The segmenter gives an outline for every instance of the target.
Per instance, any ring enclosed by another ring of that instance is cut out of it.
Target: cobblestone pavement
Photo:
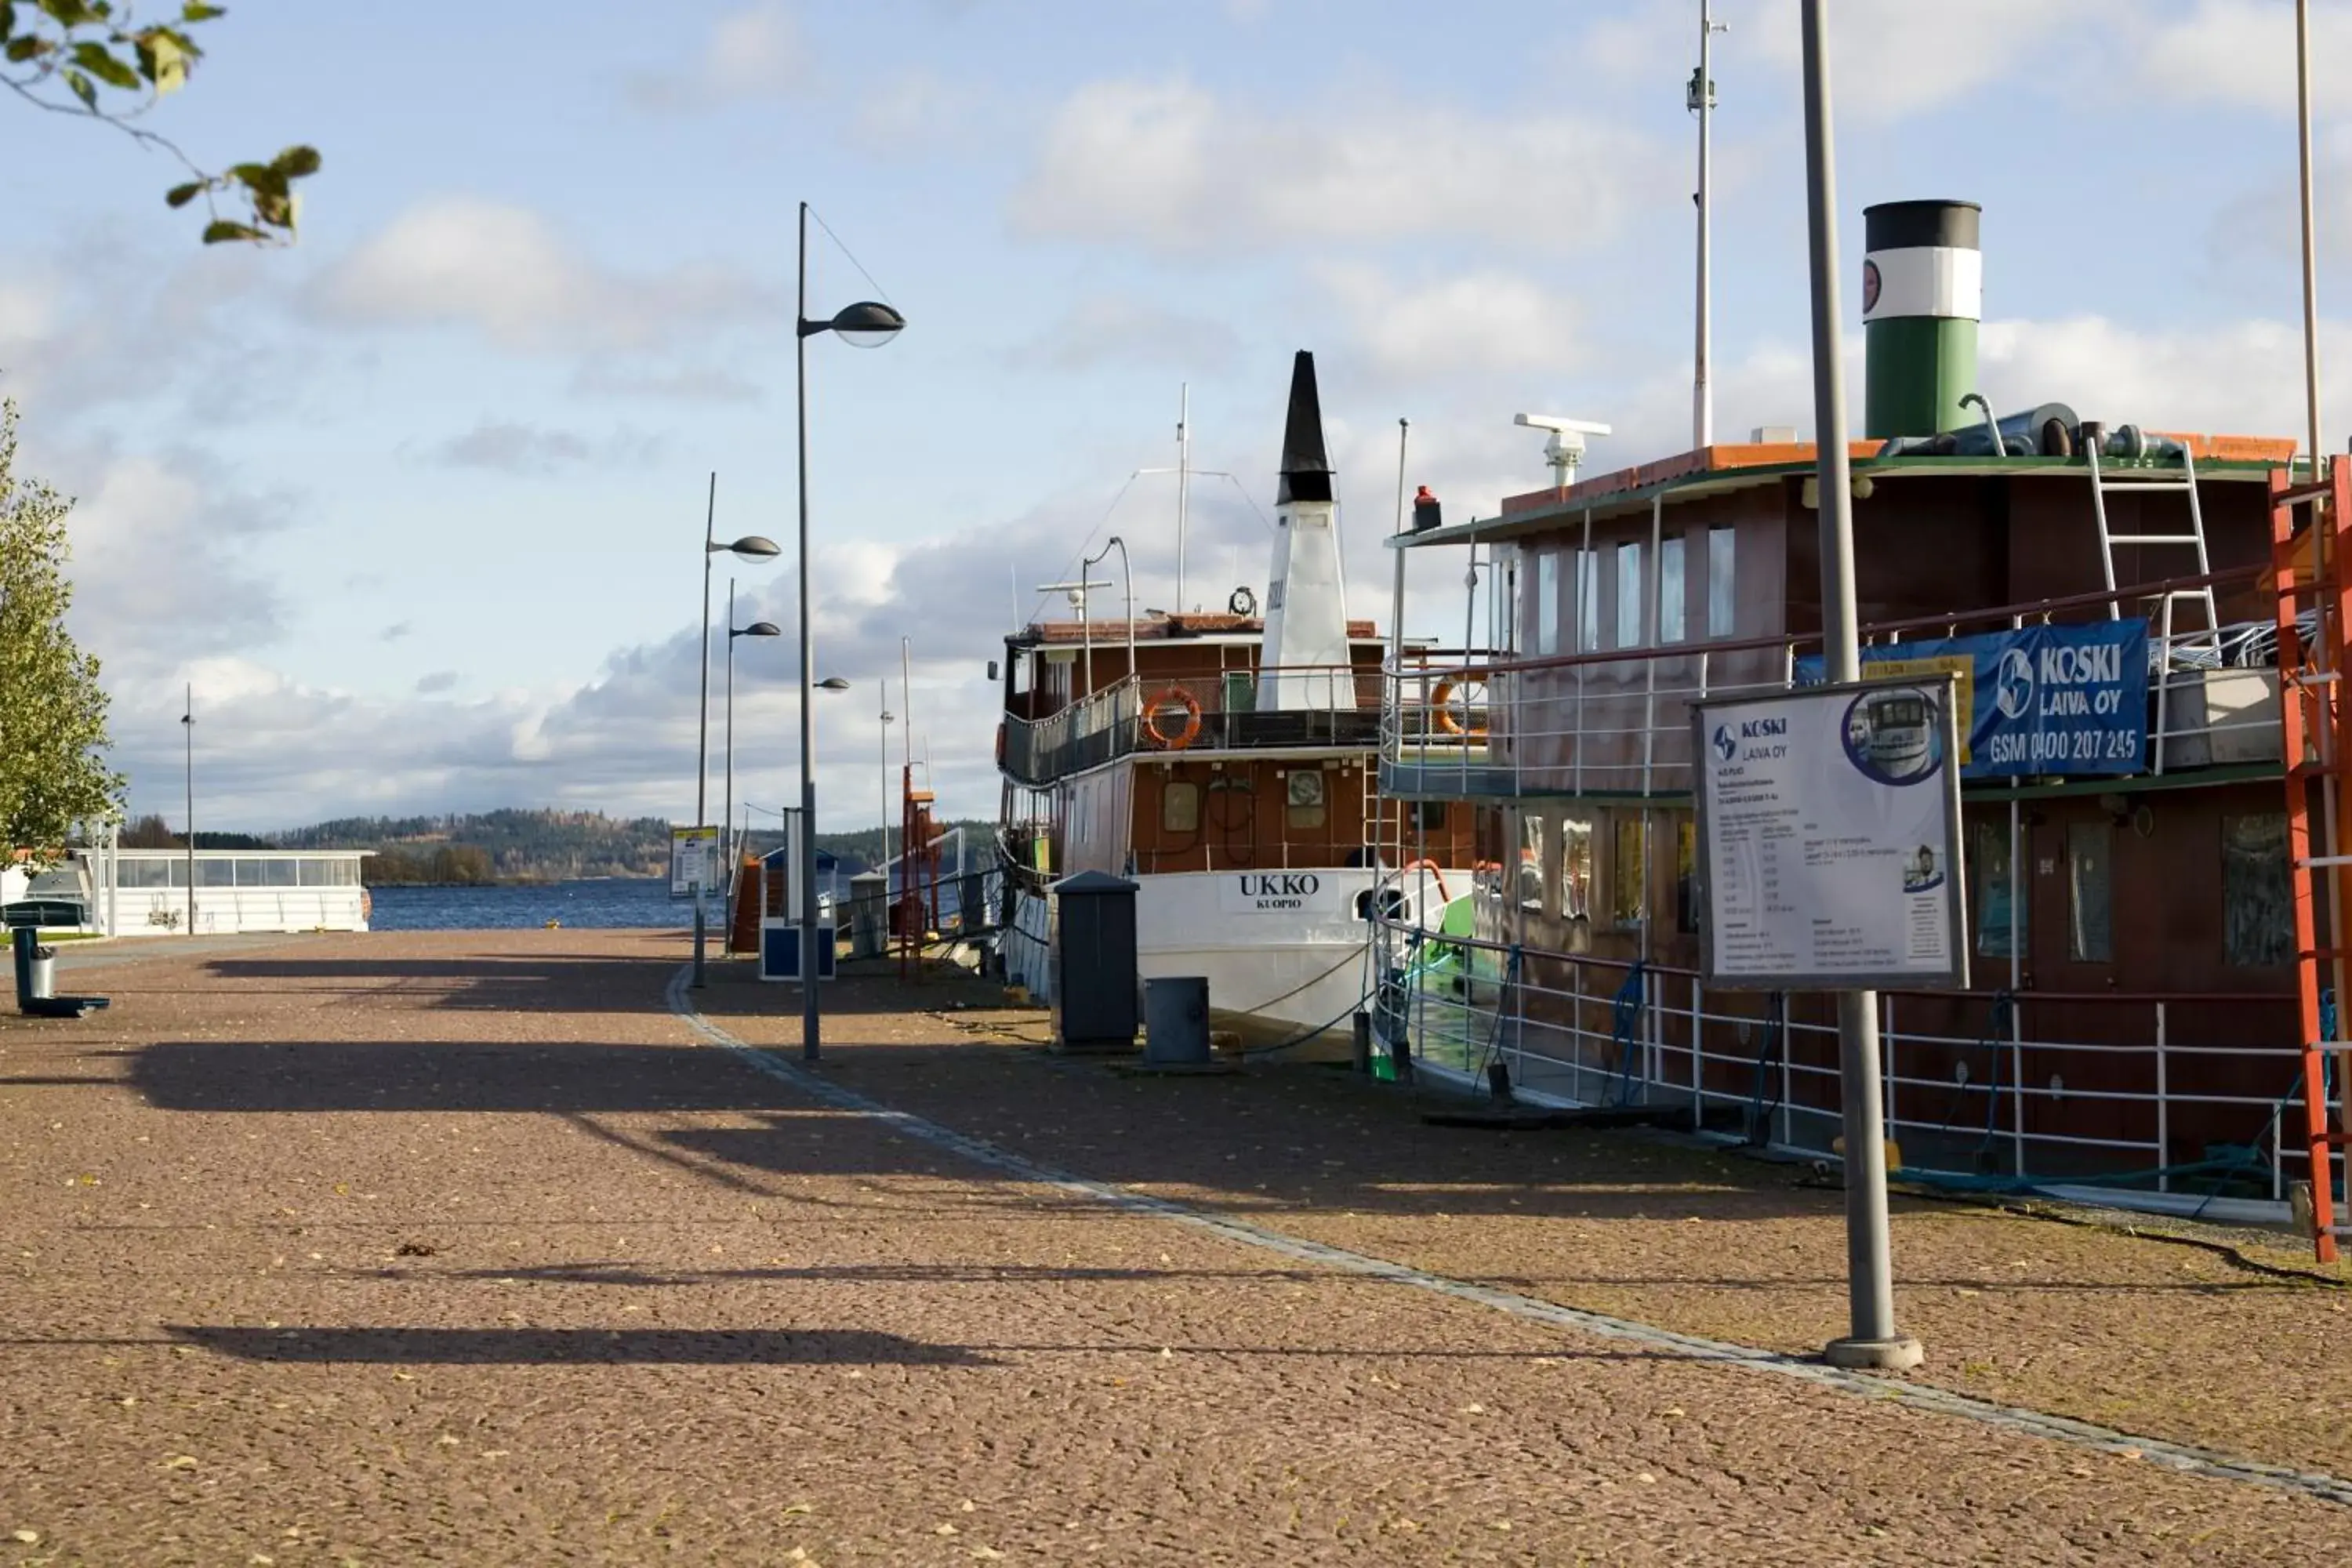
[[[701,1043],[662,1001],[685,944],[672,934],[538,931],[323,938],[78,972],[116,1006],[81,1024],[0,1019],[0,1121],[10,1220],[0,1301],[0,1563],[2273,1563],[2352,1548],[2352,1509],[1533,1324],[1482,1306],[1333,1271],[1009,1178],[809,1099]],[[1616,1279],[1611,1310],[1665,1322],[1679,1302],[1727,1338],[1815,1340],[1832,1195],[1687,1182],[1682,1151],[1626,1142],[1435,1137],[1403,1105],[1318,1068],[1176,1083],[1051,1059],[928,1010],[977,990],[843,983],[824,1071],[838,1082],[1062,1165],[1328,1239],[1563,1300]],[[1975,1302],[2004,1301],[2017,1351],[2096,1292],[2053,1237],[2141,1248],[2179,1272],[2224,1267],[2203,1252],[1977,1218],[2073,1294],[2021,1289],[2010,1275],[1950,1287],[1949,1321],[1911,1310],[1939,1366]],[[720,973],[703,1005],[742,1038],[797,1047],[786,994]],[[2243,1308],[2200,1290],[2140,1298],[2141,1342]],[[2241,1401],[2314,1399],[2273,1367]],[[1735,1312],[1738,1279],[1776,1282]]]

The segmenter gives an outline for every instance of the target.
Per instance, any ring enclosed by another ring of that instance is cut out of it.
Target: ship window
[[[170,885],[169,864],[160,860],[125,858],[118,863],[118,886],[126,889],[160,889]]]
[[[234,875],[234,861],[226,858],[209,859],[199,858],[195,865],[198,887],[231,887],[236,885]]]
[[[1594,651],[1600,647],[1600,607],[1597,552],[1590,550],[1575,551],[1577,603],[1576,615],[1577,647],[1580,651]]]
[[[1610,909],[1612,924],[1620,926],[1640,925],[1645,917],[1646,889],[1643,819],[1637,812],[1618,813],[1612,824],[1611,900]]]
[[[1181,780],[1171,780],[1163,785],[1161,800],[1161,826],[1165,832],[1188,834],[1197,831],[1199,826],[1200,789],[1197,784]]]
[[[1592,822],[1589,819],[1570,816],[1563,818],[1560,825],[1560,909],[1563,918],[1570,920],[1590,920],[1593,868]]]
[[[1662,644],[1682,643],[1685,637],[1685,541],[1681,534],[1662,539],[1658,559],[1659,592],[1657,640]]]
[[[1970,868],[1974,882],[1972,901],[1977,913],[1976,952],[1982,957],[2005,959],[2025,952],[2025,908],[2015,907],[2015,930],[2012,933],[2012,900],[2011,847],[2007,824],[1985,821],[1974,825],[1970,844]]]
[[[2070,957],[2078,962],[2107,963],[2113,960],[2110,912],[2113,828],[2108,822],[2102,820],[2070,824],[2067,830],[2070,930]]]
[[[2227,961],[2233,965],[2266,965],[2284,963],[2293,952],[2292,900],[2286,857],[2286,818],[2282,812],[2224,816],[2221,826],[2223,866],[2223,919]]]
[[[1444,831],[1447,819],[1446,802],[1443,800],[1424,800],[1409,803],[1407,809],[1407,819],[1410,826],[1417,831]]]
[[[1687,814],[1678,815],[1675,822],[1676,930],[1684,934],[1696,934],[1702,928],[1703,908],[1696,868],[1696,836],[1695,820]]]
[[[1559,570],[1560,552],[1548,551],[1539,555],[1536,588],[1536,652],[1539,657],[1559,653],[1560,600],[1559,595]]]
[[[1736,535],[1732,527],[1711,527],[1707,538],[1706,585],[1708,637],[1730,637],[1736,633]]]
[[[1643,647],[1644,639],[1643,546],[1637,542],[1626,542],[1616,546],[1617,636],[1615,647],[1628,648]]]

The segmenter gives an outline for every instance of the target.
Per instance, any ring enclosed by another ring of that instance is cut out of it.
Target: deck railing
[[[2307,1173],[2296,1047],[2294,997],[2281,994],[1882,993],[1882,1112],[1907,1176],[1990,1190],[2084,1186],[2139,1194],[2143,1203],[2228,1214],[2237,1203],[2278,1204]],[[1675,1123],[1743,1142],[1827,1156],[1842,1132],[1836,1023],[1823,997],[1769,997],[1708,991],[1692,970],[1430,934],[1401,922],[1376,922],[1375,1028],[1382,1043],[1407,1042],[1416,1069],[1475,1086],[1500,1062],[1517,1098],[1538,1103],[1667,1108]]]
[[[1800,657],[1820,651],[1817,634],[1695,642],[1531,658],[1506,650],[1419,650],[1384,666],[1387,688],[1381,737],[1384,784],[1401,794],[1511,798],[1528,795],[1624,796],[1681,795],[1691,790],[1691,709],[1696,701],[1788,690],[1796,685]],[[2147,772],[2162,774],[2233,763],[2276,763],[2280,742],[2274,627],[2258,623],[2223,630],[2167,630],[2163,605],[2189,586],[2245,585],[2252,569],[2018,605],[1867,626],[1862,631],[1870,647],[2036,625],[2094,623],[2112,604],[2126,614],[2150,613]]]
[[[1036,786],[1140,751],[1238,751],[1288,747],[1374,747],[1379,740],[1383,682],[1381,671],[1350,666],[1312,665],[1126,678],[1041,720],[1005,716],[1003,770],[1022,783]],[[1279,705],[1261,709],[1260,694],[1271,685]]]

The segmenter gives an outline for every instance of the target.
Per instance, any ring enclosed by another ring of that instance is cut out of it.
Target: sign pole
[[[1828,72],[1826,0],[1802,0],[1801,16],[1822,596],[1827,679],[1834,684],[1858,680],[1860,666],[1845,413],[1841,357],[1834,175]],[[1897,1371],[1916,1365],[1924,1354],[1917,1340],[1897,1334],[1895,1325],[1884,1135],[1879,1093],[1881,1047],[1876,991],[1842,991],[1837,994],[1849,1263],[1850,1334],[1825,1346],[1824,1359],[1841,1366]]]

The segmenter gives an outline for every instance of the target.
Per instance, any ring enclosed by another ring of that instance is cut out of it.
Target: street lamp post
[[[781,628],[765,619],[738,628],[734,622],[735,582],[730,578],[726,671],[724,765],[724,802],[722,811],[722,839],[728,843],[726,895],[722,910],[728,933],[721,951],[730,950],[735,922],[731,897],[736,870],[740,856],[732,837],[732,678],[735,639],[741,637],[774,637],[781,636]]]
[[[707,826],[707,771],[709,647],[711,558],[723,552],[743,560],[771,559],[781,553],[780,547],[764,536],[748,535],[723,545],[714,542],[716,473],[709,477],[703,562],[696,826],[698,831]],[[709,868],[706,864],[694,884],[694,928],[693,985],[698,989],[705,984],[707,926],[705,895]],[[698,852],[701,842],[698,832]]]
[[[1089,568],[1104,560],[1115,546],[1121,555],[1125,616],[1126,678],[1131,681],[1137,673],[1131,565],[1127,547],[1120,536],[1113,535],[1108,538],[1102,551],[1082,562],[1080,579],[1085,582]]]
[[[803,996],[803,1058],[813,1063],[820,1057],[820,1016],[816,951],[815,800],[812,700],[813,647],[810,612],[809,498],[807,457],[806,341],[826,331],[854,347],[875,347],[892,340],[906,325],[903,316],[890,305],[866,300],[849,305],[824,321],[810,321],[807,312],[807,239],[809,204],[799,203],[796,323],[796,416],[797,434],[802,839],[799,851],[802,892],[799,942]]]
[[[187,833],[187,898],[186,922],[188,933],[193,936],[196,927],[196,865],[195,835],[193,813],[193,682],[187,684],[184,694],[185,705],[183,719],[185,763],[185,805]]]
[[[881,768],[881,844],[879,868],[885,879],[884,900],[886,913],[891,906],[889,884],[890,858],[890,826],[888,817],[890,796],[887,758],[888,730],[895,718],[887,706],[887,679],[877,681],[877,700],[882,705],[879,709],[879,757]]]

